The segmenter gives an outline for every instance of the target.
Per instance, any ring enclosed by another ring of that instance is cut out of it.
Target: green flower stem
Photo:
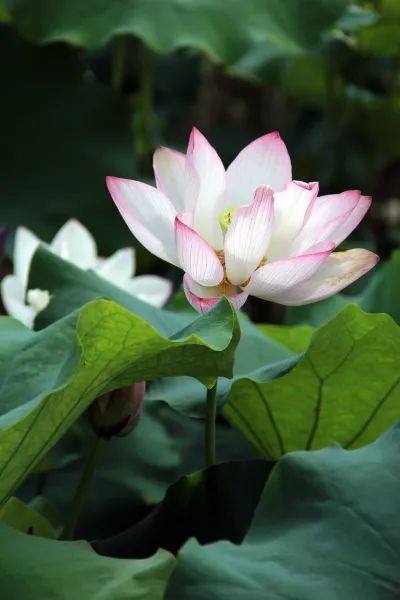
[[[211,389],[207,389],[206,410],[205,433],[205,450],[206,466],[208,467],[216,463],[216,410],[217,398],[216,394],[217,390],[217,381]]]
[[[75,529],[83,506],[85,501],[88,490],[92,481],[98,459],[101,452],[107,441],[107,437],[97,435],[86,462],[71,505],[70,511],[63,529],[60,536],[60,539],[65,540],[69,540],[73,539]]]
[[[48,471],[41,471],[37,474],[36,483],[36,491],[35,496],[43,496],[44,494],[45,489],[48,477]]]
[[[112,64],[111,83],[113,88],[117,90],[121,89],[124,81],[125,69],[126,41],[126,39],[123,35],[115,38],[114,42],[112,60]]]

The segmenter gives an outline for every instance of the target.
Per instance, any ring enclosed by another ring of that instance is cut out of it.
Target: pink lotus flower
[[[154,157],[156,188],[140,182],[112,177],[107,178],[108,189],[122,216],[136,238],[153,254],[183,269],[185,273],[183,281],[186,296],[193,307],[200,312],[207,312],[224,294],[239,309],[250,295],[286,305],[301,305],[321,300],[341,290],[371,269],[379,261],[376,255],[364,249],[354,249],[343,252],[334,252],[335,247],[343,241],[362,220],[372,200],[356,190],[318,197],[318,182],[306,183],[292,180],[291,163],[285,144],[276,132],[260,137],[243,149],[226,171],[216,151],[195,127],[191,134],[186,155],[163,147],[156,150]]]

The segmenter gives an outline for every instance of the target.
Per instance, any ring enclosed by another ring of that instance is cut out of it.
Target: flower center
[[[218,217],[219,224],[220,224],[223,234],[226,234],[227,230],[231,223],[234,215],[235,213],[238,209],[238,207],[231,207],[221,212]]]
[[[36,289],[32,289],[27,291],[27,304],[32,307],[38,312],[42,311],[46,308],[50,301],[50,293],[46,290]]]
[[[236,294],[238,292],[238,288],[231,283],[228,278],[225,265],[225,261],[224,250],[214,250],[219,259],[223,268],[224,276],[222,282],[218,285],[218,289],[221,295],[225,295],[227,296]]]
[[[219,284],[218,289],[221,295],[233,295],[239,293],[241,289],[247,286],[250,281],[251,276],[249,277],[238,285],[234,285],[229,280],[226,271],[224,249],[214,249],[223,267],[224,275],[222,282]],[[218,217],[218,220],[224,235],[225,236],[235,214],[239,207],[231,207],[221,212]],[[255,270],[256,270],[265,265],[268,261],[267,257],[263,257],[260,261]]]
[[[225,259],[224,250],[214,250],[221,263],[224,272],[224,276],[222,282],[218,285],[218,289],[221,294],[227,296],[236,294],[240,292],[242,288],[246,287],[250,281],[250,276],[245,281],[241,282],[238,286],[231,283],[228,278],[225,263]],[[261,259],[255,270],[256,270],[265,265],[269,261],[266,257]]]

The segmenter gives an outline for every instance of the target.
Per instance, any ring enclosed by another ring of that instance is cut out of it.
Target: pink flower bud
[[[91,422],[96,432],[107,437],[118,436],[122,437],[129,434],[137,424],[141,414],[146,387],[146,381],[140,381],[128,387],[118,389],[97,398],[92,404],[89,409],[89,414]]]

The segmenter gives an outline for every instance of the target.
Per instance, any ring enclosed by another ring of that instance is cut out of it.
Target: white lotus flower
[[[171,294],[171,283],[167,280],[157,276],[147,275],[133,277],[135,270],[135,254],[133,248],[122,248],[106,259],[98,256],[96,242],[88,230],[78,220],[71,219],[63,225],[47,248],[65,260],[85,270],[92,269],[100,276],[142,300],[156,306],[162,306]],[[37,247],[43,242],[34,234],[24,227],[18,227],[15,238],[14,251],[14,274],[5,276],[1,283],[1,291],[2,301],[8,314],[19,320],[29,327],[32,327],[36,315],[47,306],[50,300],[50,295],[47,290],[27,289],[30,264]]]
[[[376,264],[378,257],[367,250],[357,249],[341,252],[332,252],[359,223],[370,206],[371,200],[356,190],[318,197],[318,182],[306,183],[292,180],[291,162],[286,147],[278,133],[274,132],[257,139],[242,150],[226,171],[216,152],[198,130],[193,128],[186,155],[166,148],[159,148],[154,155],[155,188],[140,182],[111,177],[107,178],[108,189],[122,216],[136,238],[153,254],[183,269],[185,293],[192,306],[200,312],[205,312],[217,303],[222,295],[227,295],[237,308],[243,305],[249,294],[286,305],[300,305],[317,301],[336,293],[368,271]]]

